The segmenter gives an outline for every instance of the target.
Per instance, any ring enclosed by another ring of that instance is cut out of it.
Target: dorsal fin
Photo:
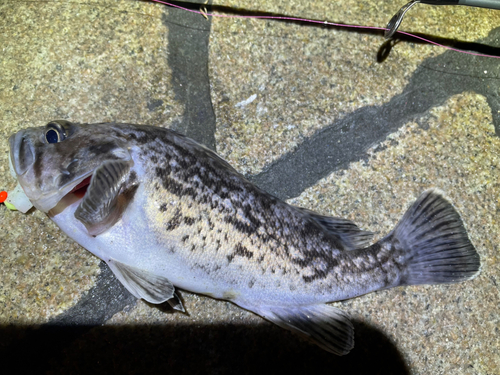
[[[320,225],[324,230],[338,238],[343,245],[345,250],[353,250],[368,247],[373,236],[372,232],[362,230],[350,220],[341,218],[320,215],[310,210],[303,208],[298,208],[305,214],[306,214]]]

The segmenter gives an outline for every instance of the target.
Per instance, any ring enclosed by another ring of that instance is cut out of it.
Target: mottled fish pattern
[[[352,325],[346,313],[325,303],[355,297],[372,291],[403,285],[450,283],[471,279],[479,272],[480,261],[457,212],[436,190],[429,190],[420,196],[393,231],[377,243],[369,245],[372,235],[345,219],[323,216],[308,210],[292,206],[267,193],[251,183],[213,152],[185,136],[165,128],[124,124],[75,124],[64,121],[53,121],[45,127],[24,129],[10,138],[10,156],[19,182],[34,206],[45,212],[72,238],[107,263],[120,281],[136,296],[153,303],[168,301],[177,309],[183,309],[175,293],[175,287],[228,300],[312,341],[324,349],[339,355],[348,353],[354,345]]]

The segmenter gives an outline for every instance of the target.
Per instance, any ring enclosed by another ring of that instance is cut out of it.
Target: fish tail
[[[454,208],[442,195],[438,190],[432,189],[423,193],[405,214],[394,230],[386,239],[391,241],[394,246],[402,250],[401,260],[404,267],[400,276],[399,285],[437,284],[446,283],[456,283],[474,278],[480,272],[480,258],[474,247],[470,241],[463,223],[458,213]]]

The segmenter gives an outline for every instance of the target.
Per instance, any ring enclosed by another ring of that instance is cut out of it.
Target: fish
[[[175,131],[160,127],[119,123],[88,124],[57,120],[44,126],[24,129],[9,137],[10,163],[23,192],[35,208],[47,214],[64,233],[106,263],[120,282],[135,296],[153,304],[168,302],[174,309],[185,311],[176,290],[180,289],[229,301],[305,338],[327,351],[339,355],[346,355],[354,347],[354,329],[348,313],[327,303],[345,300],[379,290],[408,285],[456,283],[472,279],[480,272],[480,257],[470,240],[460,215],[439,189],[424,191],[404,214],[393,230],[379,241],[372,243],[373,233],[361,229],[350,220],[322,215],[307,209],[290,205],[256,186],[210,149]]]

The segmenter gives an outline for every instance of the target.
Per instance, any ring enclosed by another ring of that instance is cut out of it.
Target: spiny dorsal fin
[[[125,178],[129,172],[130,168],[130,162],[119,160],[105,161],[100,167],[98,167],[92,176],[90,184],[82,201],[75,212],[75,217],[85,225],[89,234],[95,236],[103,232],[115,224],[123,212],[124,208],[117,205],[119,195]]]
[[[255,311],[260,315],[281,327],[289,330],[313,342],[325,350],[338,355],[346,355],[354,346],[354,328],[346,313],[334,307],[324,304],[319,305],[297,306],[288,306],[284,307],[276,306],[268,306],[262,307]]]
[[[178,297],[174,294],[175,289],[172,283],[165,277],[157,275],[145,270],[128,265],[112,259],[108,259],[106,262],[120,282],[125,286],[128,291],[138,298],[141,298],[151,303],[156,304],[162,303],[173,298]],[[182,310],[175,307],[169,302],[171,306],[178,310],[184,311],[181,303]],[[177,303],[173,301],[176,306],[178,307]]]
[[[324,230],[338,238],[343,245],[345,250],[352,250],[364,248],[369,246],[373,236],[372,232],[362,230],[355,224],[351,221],[346,219],[334,217],[320,215],[310,210],[303,208],[298,209],[317,222]]]

